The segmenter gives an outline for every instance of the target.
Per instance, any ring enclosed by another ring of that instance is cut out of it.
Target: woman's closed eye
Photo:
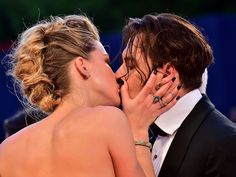
[[[127,57],[124,59],[125,63],[125,64],[128,70],[131,70],[135,68],[136,66],[134,62],[132,61],[135,59]]]
[[[110,66],[109,67],[113,68],[112,67],[112,63],[110,61],[106,63]]]
[[[111,63],[109,58],[105,58],[105,61],[108,66],[112,68],[112,63]]]

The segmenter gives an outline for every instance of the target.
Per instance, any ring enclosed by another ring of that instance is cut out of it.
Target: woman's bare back
[[[81,111],[75,111],[67,115],[66,117],[58,118],[52,116],[45,119],[24,129],[18,133],[9,138],[0,145],[0,171],[1,177],[51,177],[80,176],[87,177],[97,176],[110,177],[115,176],[111,157],[106,142],[106,119],[110,119],[112,115],[101,114],[99,109],[105,109],[101,107],[99,108],[87,108]]]

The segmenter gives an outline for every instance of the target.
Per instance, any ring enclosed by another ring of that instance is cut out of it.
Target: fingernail
[[[169,75],[165,73],[163,77],[164,78],[168,76]]]
[[[173,77],[172,80],[173,83],[176,79],[176,77]]]
[[[180,96],[179,96],[175,99],[178,100],[180,99]]]
[[[116,79],[116,81],[120,87],[124,84],[124,82],[121,78],[117,78],[119,79]]]
[[[161,81],[160,83],[155,86],[155,89],[156,91],[160,89],[162,85]]]
[[[157,69],[155,68],[153,70],[153,72],[156,76],[157,72]]]
[[[179,90],[182,86],[180,85],[176,88]]]

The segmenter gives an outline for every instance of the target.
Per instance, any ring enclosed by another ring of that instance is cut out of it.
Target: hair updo
[[[43,112],[52,112],[60,103],[62,97],[69,92],[69,81],[67,71],[69,62],[79,56],[87,58],[89,53],[94,49],[94,40],[99,40],[98,30],[87,17],[80,15],[69,15],[71,16],[59,17],[52,17],[47,21],[42,21],[27,30],[20,35],[19,34],[18,42],[11,55],[10,55],[13,60],[13,66],[11,73],[20,87],[24,98],[26,96],[30,104],[34,106],[38,106]]]

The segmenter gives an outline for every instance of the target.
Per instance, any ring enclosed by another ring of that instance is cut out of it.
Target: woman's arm
[[[146,145],[149,141],[148,131],[149,127],[155,120],[158,116],[172,107],[176,102],[176,97],[178,93],[177,87],[178,83],[174,83],[173,76],[174,75],[170,75],[163,79],[163,74],[152,73],[149,79],[146,84],[137,96],[133,100],[129,96],[127,83],[125,82],[121,89],[122,101],[123,110],[127,117],[130,124],[134,140],[135,141],[142,141],[146,143],[140,143]],[[145,146],[140,145],[136,145],[135,148],[138,161],[144,171],[146,176],[155,176],[153,167],[152,163],[150,150]],[[165,106],[161,105],[160,102],[154,102],[154,96],[159,96],[165,102]],[[166,83],[156,91],[155,88],[155,84],[161,82]]]
[[[130,128],[129,124],[126,117],[123,112],[116,108],[111,108],[107,113],[106,111],[106,116],[110,117],[109,120],[106,120],[104,127],[106,127],[106,132],[104,136],[106,137],[106,142],[108,142],[108,149],[112,159],[116,177],[145,177],[144,171],[142,169],[139,163],[138,162],[135,151],[134,141]],[[142,150],[150,153],[149,147],[148,149],[147,147]]]
[[[106,119],[104,127],[107,127],[104,135],[108,144],[108,149],[110,153],[113,163],[115,171],[115,176],[120,177],[126,176],[129,177],[155,177],[155,175],[151,159],[151,155],[150,148],[139,141],[144,141],[148,142],[148,130],[149,126],[155,119],[155,118],[175,104],[176,100],[172,98],[177,96],[177,89],[172,89],[173,94],[172,92],[171,96],[167,96],[165,100],[168,104],[164,107],[161,108],[159,104],[153,104],[153,95],[150,94],[155,83],[156,79],[156,75],[152,74],[150,78],[147,83],[138,96],[134,99],[130,99],[128,95],[128,88],[126,84],[121,88],[122,96],[125,100],[123,98],[123,106],[125,114],[117,108],[110,108],[107,112],[103,112],[103,116],[110,117],[108,120]],[[167,90],[172,86],[172,82],[168,82],[158,90],[157,94],[160,96],[164,96],[168,92]]]

